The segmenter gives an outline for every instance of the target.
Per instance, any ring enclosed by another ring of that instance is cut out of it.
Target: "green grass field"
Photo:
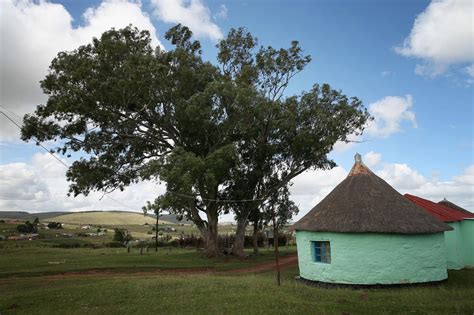
[[[331,314],[472,314],[474,310],[474,270],[452,271],[448,283],[436,287],[374,290],[322,289],[308,286],[294,281],[294,276],[299,273],[296,267],[285,269],[282,274],[282,287],[277,287],[273,271],[257,274],[235,275],[141,275],[126,274],[111,276],[29,277],[0,279],[0,314],[7,314],[143,314],[147,313],[174,314],[190,313],[195,314]]]
[[[218,259],[207,259],[194,249],[160,248],[156,253],[153,249],[140,255],[139,249],[132,249],[129,254],[125,248],[102,248],[98,249],[80,248],[69,249],[32,246],[21,248],[6,248],[0,249],[0,278],[11,276],[33,276],[90,270],[104,270],[122,272],[135,272],[155,269],[196,268],[208,268],[218,271],[240,268],[246,268],[262,262],[271,261],[273,257],[273,252],[262,249],[262,255],[242,260],[234,257]],[[286,250],[282,248],[283,256],[297,251],[293,246]]]
[[[40,230],[42,239],[30,241],[0,241],[0,314],[112,314],[147,313],[176,314],[188,313],[197,314],[290,314],[474,314],[474,269],[449,272],[448,282],[438,286],[372,290],[324,289],[307,286],[294,280],[298,273],[298,267],[289,267],[282,270],[282,287],[277,287],[274,272],[247,273],[236,273],[231,270],[253,267],[273,261],[273,252],[266,249],[261,250],[262,255],[245,259],[231,257],[211,259],[205,258],[196,249],[160,248],[156,254],[153,249],[140,255],[139,249],[133,247],[129,254],[126,248],[85,248],[81,246],[95,244],[101,245],[111,240],[113,235],[112,231],[101,237],[75,237],[71,238],[55,237],[59,233],[76,233],[82,231],[77,224],[71,224],[60,230]],[[152,226],[126,224],[118,226],[128,229],[135,237],[151,237],[147,233]],[[17,223],[0,223],[0,232],[7,234],[13,232]],[[177,233],[193,233],[192,227],[176,225]],[[296,247],[281,248],[282,256],[296,253]],[[80,243],[81,248],[58,248],[54,246]],[[233,226],[224,226],[223,231],[232,231]]]

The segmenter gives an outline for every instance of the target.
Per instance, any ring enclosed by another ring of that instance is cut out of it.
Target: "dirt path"
[[[82,277],[121,276],[140,276],[163,275],[180,275],[184,276],[189,275],[205,274],[220,275],[224,275],[246,273],[256,273],[268,271],[276,269],[275,263],[274,261],[270,261],[246,268],[233,269],[224,271],[218,271],[213,268],[178,268],[174,269],[172,268],[162,269],[158,268],[144,271],[133,272],[133,269],[125,270],[116,270],[92,269],[80,271],[65,272],[52,275],[44,275],[34,276],[50,280],[61,279],[71,277]],[[297,255],[292,255],[285,257],[281,257],[279,261],[280,267],[282,269],[289,267],[296,266],[298,261],[297,259]],[[16,276],[6,277],[9,278],[16,278]]]
[[[223,272],[224,273],[255,273],[267,271],[276,269],[275,261],[271,261],[247,268],[235,269]],[[297,265],[298,261],[297,255],[290,255],[292,256],[285,257],[281,257],[279,260],[279,264],[281,269],[288,267],[295,266]]]

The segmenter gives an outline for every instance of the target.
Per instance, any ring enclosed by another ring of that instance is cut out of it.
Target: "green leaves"
[[[314,85],[311,90],[298,96],[287,96],[284,91],[292,78],[306,67],[312,58],[304,54],[297,41],[291,42],[290,48],[257,47],[257,39],[243,28],[233,29],[218,45],[217,66],[202,60],[200,42],[192,40],[192,33],[186,26],[178,25],[169,30],[165,36],[175,47],[167,52],[150,46],[150,34],[130,26],[119,30],[112,29],[73,51],[59,53],[52,62],[48,73],[41,85],[48,98],[47,103],[38,107],[34,113],[25,116],[21,139],[61,140],[54,151],[65,154],[75,150],[84,156],[72,165],[67,173],[72,195],[87,194],[94,190],[109,192],[142,180],[157,180],[167,182],[167,193],[144,207],[148,210],[167,209],[193,220],[206,235],[216,235],[218,215],[232,210],[240,220],[248,220],[249,213],[262,210],[261,206],[270,200],[290,215],[296,211],[290,201],[287,188],[292,178],[310,168],[331,168],[336,164],[326,158],[336,141],[346,141],[349,134],[361,132],[369,116],[359,99],[348,97],[327,85]],[[225,199],[253,199],[257,202],[224,204]],[[204,213],[208,219],[202,219],[199,213]]]

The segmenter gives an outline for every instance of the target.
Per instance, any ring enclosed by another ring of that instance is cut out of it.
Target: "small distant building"
[[[425,210],[434,217],[446,223],[451,226],[454,230],[445,232],[446,254],[447,265],[448,269],[461,269],[465,267],[474,267],[474,214],[446,200],[437,203],[409,194],[405,194],[405,197]]]
[[[290,228],[296,232],[300,278],[310,281],[322,283],[358,285],[391,285],[436,282],[447,279],[444,232],[453,228],[429,215],[426,211],[409,201],[363,164],[360,155],[356,154],[353,168],[344,180],[305,216]]]
[[[22,234],[18,235],[13,235],[8,237],[8,240],[33,240],[38,238],[39,236],[39,234]]]

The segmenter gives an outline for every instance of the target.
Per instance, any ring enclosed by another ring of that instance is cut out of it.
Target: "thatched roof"
[[[473,213],[453,203],[449,201],[445,198],[441,201],[437,203],[440,204],[446,207],[456,210],[460,211],[467,214],[472,215]]]
[[[406,199],[386,182],[375,174],[361,162],[360,154],[356,154],[356,161],[347,178],[343,181],[327,196],[307,214],[290,228],[294,230],[318,231],[335,232],[350,232],[361,233],[365,232],[384,233],[413,234],[434,233],[451,230],[450,226],[428,214],[425,210]]]

